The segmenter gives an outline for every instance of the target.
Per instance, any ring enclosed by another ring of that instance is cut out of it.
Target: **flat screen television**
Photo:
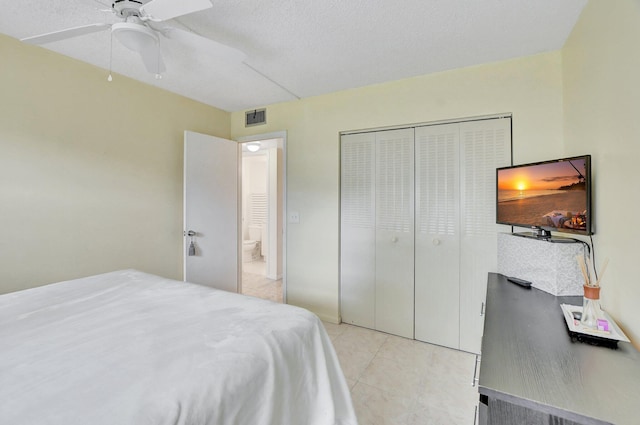
[[[498,168],[496,172],[497,192],[497,223],[521,227],[527,227],[533,230],[532,235],[541,238],[550,238],[552,231],[592,235],[591,186],[591,155],[584,155],[576,157]]]

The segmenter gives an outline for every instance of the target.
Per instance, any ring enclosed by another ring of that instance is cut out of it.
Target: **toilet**
[[[255,261],[260,259],[261,255],[261,250],[262,226],[249,226],[249,240],[243,240],[243,247],[242,262],[250,262]]]
[[[259,258],[259,249],[258,247],[259,241],[251,240],[243,240],[243,248],[242,261],[246,263],[254,261]]]

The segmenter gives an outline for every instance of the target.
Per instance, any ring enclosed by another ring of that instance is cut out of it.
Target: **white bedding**
[[[162,278],[132,270],[125,270],[12,293],[0,296],[0,424],[120,425],[125,424],[344,425],[357,423],[346,383],[333,348],[320,320],[307,310]]]

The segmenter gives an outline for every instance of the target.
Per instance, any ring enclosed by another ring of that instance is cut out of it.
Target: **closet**
[[[511,164],[511,118],[507,117],[451,123],[414,126],[406,128],[342,134],[341,139],[341,246],[340,259],[341,315],[344,322],[471,352],[479,352],[482,332],[482,318],[487,272],[496,270],[498,226],[495,222],[495,168]]]

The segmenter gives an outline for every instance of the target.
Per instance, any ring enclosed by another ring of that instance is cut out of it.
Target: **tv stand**
[[[551,231],[543,229],[544,228],[538,227],[532,227],[532,231],[534,232],[536,237],[540,239],[547,239],[551,238]]]
[[[511,234],[515,236],[530,238],[533,239],[540,240],[552,243],[580,243],[575,239],[566,237],[558,236],[552,236],[551,232],[547,230],[539,228],[541,229],[536,229],[530,232],[515,232]]]

